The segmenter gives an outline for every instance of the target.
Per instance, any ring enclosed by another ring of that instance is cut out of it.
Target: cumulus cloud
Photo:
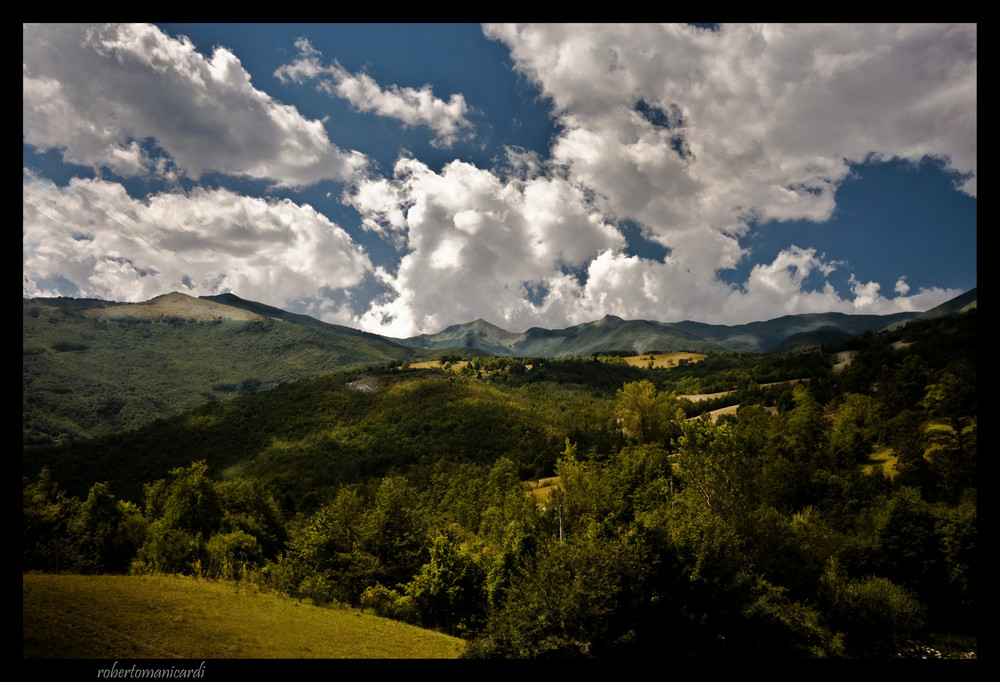
[[[346,152],[331,143],[321,122],[304,118],[295,108],[280,103],[254,87],[236,55],[218,46],[209,59],[199,54],[189,40],[171,38],[154,26],[139,24],[111,25],[42,24],[23,27],[23,140],[41,149],[59,149],[67,161],[99,169],[105,167],[124,176],[155,174],[163,170],[163,158],[156,158],[145,144],[148,140],[167,154],[179,170],[195,178],[208,171],[272,180],[276,185],[293,186],[309,185],[324,179],[344,180],[367,165],[366,157],[357,152]]]
[[[482,317],[518,332],[532,326],[563,327],[612,314],[670,322],[686,319],[732,324],[803,312],[885,313],[927,309],[961,292],[922,288],[914,294],[903,273],[894,284],[857,280],[844,264],[791,243],[770,262],[756,263],[743,282],[727,283],[720,276],[751,256],[740,242],[757,223],[790,220],[827,221],[836,209],[836,192],[855,162],[934,157],[955,173],[957,189],[976,196],[976,29],[975,25],[725,26],[714,32],[684,25],[559,25],[485,26],[485,35],[508,46],[515,69],[538,88],[554,120],[554,135],[545,151],[507,150],[506,158],[488,170],[458,159],[436,170],[405,154],[385,178],[366,168],[365,156],[336,148],[323,127],[254,87],[235,54],[220,46],[204,58],[187,39],[169,37],[153,26],[25,26],[23,51],[24,142],[42,149],[60,149],[65,160],[131,177],[221,172],[296,187],[327,179],[346,181],[341,201],[359,212],[362,231],[396,245],[399,259],[376,267],[342,229],[307,205],[205,189],[133,198],[116,182],[75,179],[63,188],[27,175],[23,186],[25,293],[142,300],[173,289],[200,294],[228,291],[389,335],[407,336]],[[452,145],[473,131],[464,97],[436,98],[431,89],[380,85],[365,73],[352,74],[301,39],[297,58],[274,72],[283,83],[309,83],[361,110],[431,130],[439,148]],[[355,317],[351,291],[374,278],[387,292]],[[638,256],[624,235],[626,224],[663,249],[659,259]],[[830,282],[835,272],[849,287],[838,292]]]
[[[833,208],[833,192],[848,173],[847,161],[861,161],[873,154],[917,161],[927,155],[949,159],[950,167],[963,175],[962,189],[974,195],[976,167],[976,27],[926,25],[792,26],[724,26],[717,32],[680,25],[577,26],[579,25],[486,26],[486,35],[509,46],[516,68],[537,84],[564,128],[553,146],[553,156],[607,200],[607,206],[642,223],[654,238],[673,248],[693,228],[740,232],[747,215],[759,220],[828,219]]]
[[[344,199],[361,213],[367,226],[397,233],[406,249],[394,274],[382,269],[378,276],[392,291],[391,299],[375,303],[362,320],[366,327],[399,337],[426,331],[437,331],[451,323],[483,317],[499,323],[523,327],[532,326],[546,311],[531,301],[533,292],[548,292],[547,301],[566,271],[584,267],[595,253],[625,246],[621,233],[589,208],[583,192],[560,178],[546,175],[499,175],[456,160],[437,173],[418,160],[404,157],[397,162],[391,182],[379,179],[361,183]]]
[[[122,301],[143,301],[173,289],[196,296],[232,292],[246,298],[284,307],[293,301],[307,305],[322,298],[324,290],[349,288],[360,283],[372,270],[368,257],[345,231],[308,206],[298,205],[289,200],[271,200],[242,196],[225,189],[197,189],[189,193],[161,193],[139,201],[130,197],[122,185],[98,179],[73,179],[64,187],[27,175],[23,184],[23,266],[25,295],[90,297]],[[317,303],[316,307],[328,321],[353,322],[351,310],[326,310]]]
[[[454,94],[446,101],[434,96],[432,86],[425,85],[419,89],[394,85],[383,88],[366,73],[351,74],[335,60],[325,67],[320,60],[322,55],[303,37],[295,42],[300,54],[298,59],[276,70],[275,75],[283,82],[303,83],[308,80],[318,80],[317,89],[346,100],[358,111],[372,113],[397,120],[408,126],[425,126],[434,131],[436,135],[431,145],[445,148],[453,146],[456,141],[471,134],[472,125],[468,119],[469,109],[462,94]]]
[[[842,297],[826,279],[842,264],[825,260],[812,249],[789,246],[770,263],[758,263],[745,282],[732,287],[718,279],[719,272],[736,266],[748,255],[738,242],[754,222],[829,219],[835,208],[835,192],[855,162],[895,158],[917,161],[927,156],[943,159],[960,177],[958,188],[976,194],[976,26],[903,25],[822,26],[725,26],[714,32],[681,25],[547,25],[485,27],[484,32],[508,45],[516,68],[539,87],[559,125],[548,158],[524,162],[526,181],[453,163],[438,176],[416,162],[400,161],[394,181],[377,180],[359,186],[349,200],[363,214],[366,228],[392,235],[409,250],[396,273],[380,275],[396,297],[373,306],[364,320],[369,327],[416,334],[482,315],[511,328],[573,324],[608,313],[665,320],[693,319],[732,323],[821,310],[888,313],[936,303],[960,292],[932,289],[913,295],[897,284],[895,298],[881,296],[879,283],[850,280],[850,294]],[[627,254],[617,225],[626,220],[639,224],[644,237],[668,249],[662,262]],[[298,68],[321,70],[304,49]],[[544,208],[573,219],[554,222]]]

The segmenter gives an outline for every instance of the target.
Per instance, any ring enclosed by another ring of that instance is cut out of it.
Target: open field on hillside
[[[898,459],[891,448],[881,448],[869,456],[867,463],[861,465],[861,471],[868,474],[881,470],[884,475],[890,479],[895,477],[899,473],[896,467]]]
[[[629,365],[637,367],[649,367],[650,358],[652,358],[654,368],[666,368],[679,366],[683,362],[697,362],[702,360],[708,356],[703,353],[681,352],[669,352],[671,353],[635,355],[623,358]]]
[[[837,353],[835,357],[835,363],[832,368],[832,372],[835,374],[840,374],[849,366],[858,352],[854,350],[848,350]]]
[[[201,659],[226,658],[458,658],[465,644],[459,639],[346,608],[321,608],[278,595],[262,593],[228,583],[178,576],[96,576],[23,574],[23,658],[178,658]]]
[[[686,394],[676,396],[696,403],[708,400],[713,400],[733,393],[736,391],[722,391],[722,392],[699,394]],[[800,383],[809,383],[809,378],[804,379],[798,379],[760,384],[760,388],[769,388],[780,385],[784,385],[793,386]]]
[[[535,500],[543,509],[552,492],[561,485],[561,479],[558,475],[553,477],[543,478],[536,481],[531,481],[526,484],[528,489],[527,494],[535,499]]]
[[[718,421],[719,417],[723,415],[734,415],[738,412],[740,405],[738,404],[707,412],[713,423]],[[768,406],[763,408],[765,411],[773,416],[778,414],[777,408],[773,406]],[[690,419],[699,419],[702,417],[698,416]]]
[[[735,391],[723,391],[721,392],[706,394],[685,394],[676,396],[680,399],[685,399],[695,403],[709,400],[713,400],[733,393]]]
[[[683,364],[697,362],[706,358],[708,354],[688,352],[672,352],[668,353],[638,355],[621,358],[632,367],[649,368],[651,357],[654,368],[666,368],[677,367]],[[413,362],[408,365],[412,369],[443,369],[446,363],[453,372],[459,372],[471,361],[464,360],[448,363],[438,360]],[[531,366],[527,364],[526,369],[530,370]]]
[[[461,371],[465,366],[469,364],[469,361],[463,360],[447,363],[437,360],[427,360],[429,361],[413,362],[408,366],[412,369],[443,369],[446,364],[448,364],[450,369],[455,372]]]

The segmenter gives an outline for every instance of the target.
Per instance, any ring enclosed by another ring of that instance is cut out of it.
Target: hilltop
[[[599,352],[622,351],[638,354],[673,351],[774,353],[813,348],[848,337],[898,327],[911,320],[959,313],[976,305],[976,288],[926,313],[906,312],[885,315],[832,313],[816,313],[788,315],[768,320],[736,325],[711,324],[688,320],[672,323],[644,320],[625,320],[614,315],[562,329],[531,328],[521,333],[510,332],[482,319],[469,323],[452,325],[440,332],[393,340],[407,347],[432,349],[465,348],[518,357],[561,357],[575,355],[588,356]]]
[[[174,291],[139,304],[68,298],[23,300],[23,379],[22,434],[24,445],[47,444],[126,431],[201,405],[336,371],[358,371],[458,354],[466,359],[488,355],[549,358],[616,352],[631,354],[684,351],[704,353],[735,352],[775,353],[813,348],[861,333],[895,327],[919,316],[916,312],[882,316],[832,313],[783,316],[772,320],[732,326],[685,321],[671,324],[645,320],[623,320],[615,315],[558,330],[535,327],[516,334],[483,320],[451,326],[437,333],[396,340],[225,294],[198,298]],[[976,305],[975,289],[923,316],[949,315]]]
[[[520,357],[561,357],[575,355],[588,356],[597,352],[627,350],[642,353],[658,350],[664,351],[687,350],[700,352],[725,351],[726,347],[670,325],[642,320],[627,321],[609,314],[602,319],[557,330],[534,327],[522,333],[509,332],[482,320],[466,324],[453,325],[436,334],[427,334],[399,340],[402,345],[434,349],[459,347],[484,350],[496,354]]]
[[[232,296],[201,299],[174,292],[139,304],[60,298],[23,300],[23,440],[27,444],[92,437],[137,427],[207,402],[273,387],[285,382],[352,367],[408,361],[421,354],[382,338],[240,300]]]

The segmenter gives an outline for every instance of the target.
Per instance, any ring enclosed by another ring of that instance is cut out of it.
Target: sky
[[[738,324],[812,311],[875,314],[926,310],[977,286],[977,26],[965,24],[747,25],[212,24],[23,25],[23,296],[93,298],[138,303],[175,290],[195,296],[226,293],[391,337],[406,337],[481,318],[511,331],[572,326],[611,314],[627,319]]]

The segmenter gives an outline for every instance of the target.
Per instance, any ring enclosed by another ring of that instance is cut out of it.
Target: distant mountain
[[[433,349],[473,348],[500,355],[512,355],[511,349],[524,339],[525,335],[507,331],[482,319],[473,322],[453,325],[435,334],[425,334],[405,339],[393,339],[398,343],[407,347]]]
[[[973,289],[931,309],[917,315],[911,319],[918,320],[933,319],[958,314],[977,307],[977,287]],[[904,322],[897,322],[889,327],[894,328],[906,323]]]
[[[905,323],[909,320],[955,314],[976,305],[976,289],[925,313],[904,313],[883,316],[830,313],[786,316],[763,322],[731,326],[686,321],[672,324],[643,320],[626,320],[609,315],[599,320],[557,330],[535,327],[521,333],[510,332],[483,320],[450,326],[442,332],[394,340],[226,294],[197,298],[175,292],[138,304],[67,298],[23,300],[23,443],[40,444],[129,430],[209,401],[269,388],[285,382],[351,368],[424,359],[462,348],[467,356],[487,353],[525,357],[589,356],[601,352],[695,351],[784,352],[815,346]]]
[[[174,292],[138,304],[62,298],[23,300],[23,439],[26,445],[107,434],[137,427],[213,400],[273,387],[281,383],[358,366],[410,360],[426,355],[375,335],[297,315],[232,296],[197,298]]]
[[[655,350],[665,352],[684,350],[703,352],[729,351],[766,353],[785,352],[832,343],[842,338],[902,325],[913,319],[957,313],[975,304],[975,289],[926,313],[907,312],[885,315],[852,315],[841,313],[823,313],[788,315],[770,320],[738,325],[717,325],[691,321],[668,323],[643,320],[624,320],[611,314],[599,320],[557,330],[534,327],[522,333],[511,332],[480,319],[471,323],[453,325],[436,334],[426,334],[394,341],[409,347],[430,349],[473,348],[496,354],[529,357],[588,356],[596,352],[629,351],[641,354]]]
[[[303,314],[292,313],[278,308],[261,303],[242,299],[231,293],[199,297],[200,300],[208,301],[258,314],[263,317],[279,319],[292,323],[356,337],[365,338],[377,342],[386,342],[386,338],[375,334],[344,326],[324,322]]]
[[[393,340],[408,347],[432,349],[473,348],[496,354],[530,357],[586,356],[603,351],[634,351],[639,354],[657,350],[665,352],[683,350],[703,352],[725,351],[769,353],[785,352],[832,343],[842,338],[899,326],[910,320],[956,314],[976,305],[976,288],[924,313],[906,312],[887,315],[853,315],[841,313],[820,313],[792,315],[740,325],[716,325],[687,320],[675,324],[643,320],[625,320],[610,314],[599,320],[557,330],[534,327],[522,333],[510,332],[481,319],[465,324],[453,325],[440,332]]]
[[[820,345],[839,336],[855,336],[870,331],[878,331],[897,323],[902,324],[918,315],[907,312],[888,315],[850,315],[842,313],[821,313],[789,315],[770,320],[738,325],[713,325],[691,321],[676,322],[674,326],[738,352],[779,352],[790,337],[798,337],[798,347],[808,344],[810,338],[815,338],[817,342],[811,345]]]
[[[589,356],[596,352],[617,351],[634,351],[639,354],[654,351],[687,350],[701,352],[718,352],[726,350],[724,346],[704,339],[674,326],[652,321],[638,320],[627,321],[615,316],[609,315],[599,320],[557,330],[534,327],[522,333],[509,332],[482,320],[466,324],[454,325],[436,334],[426,334],[396,341],[403,345],[430,349],[459,348],[476,348],[496,354],[524,357],[554,357],[576,355]]]

